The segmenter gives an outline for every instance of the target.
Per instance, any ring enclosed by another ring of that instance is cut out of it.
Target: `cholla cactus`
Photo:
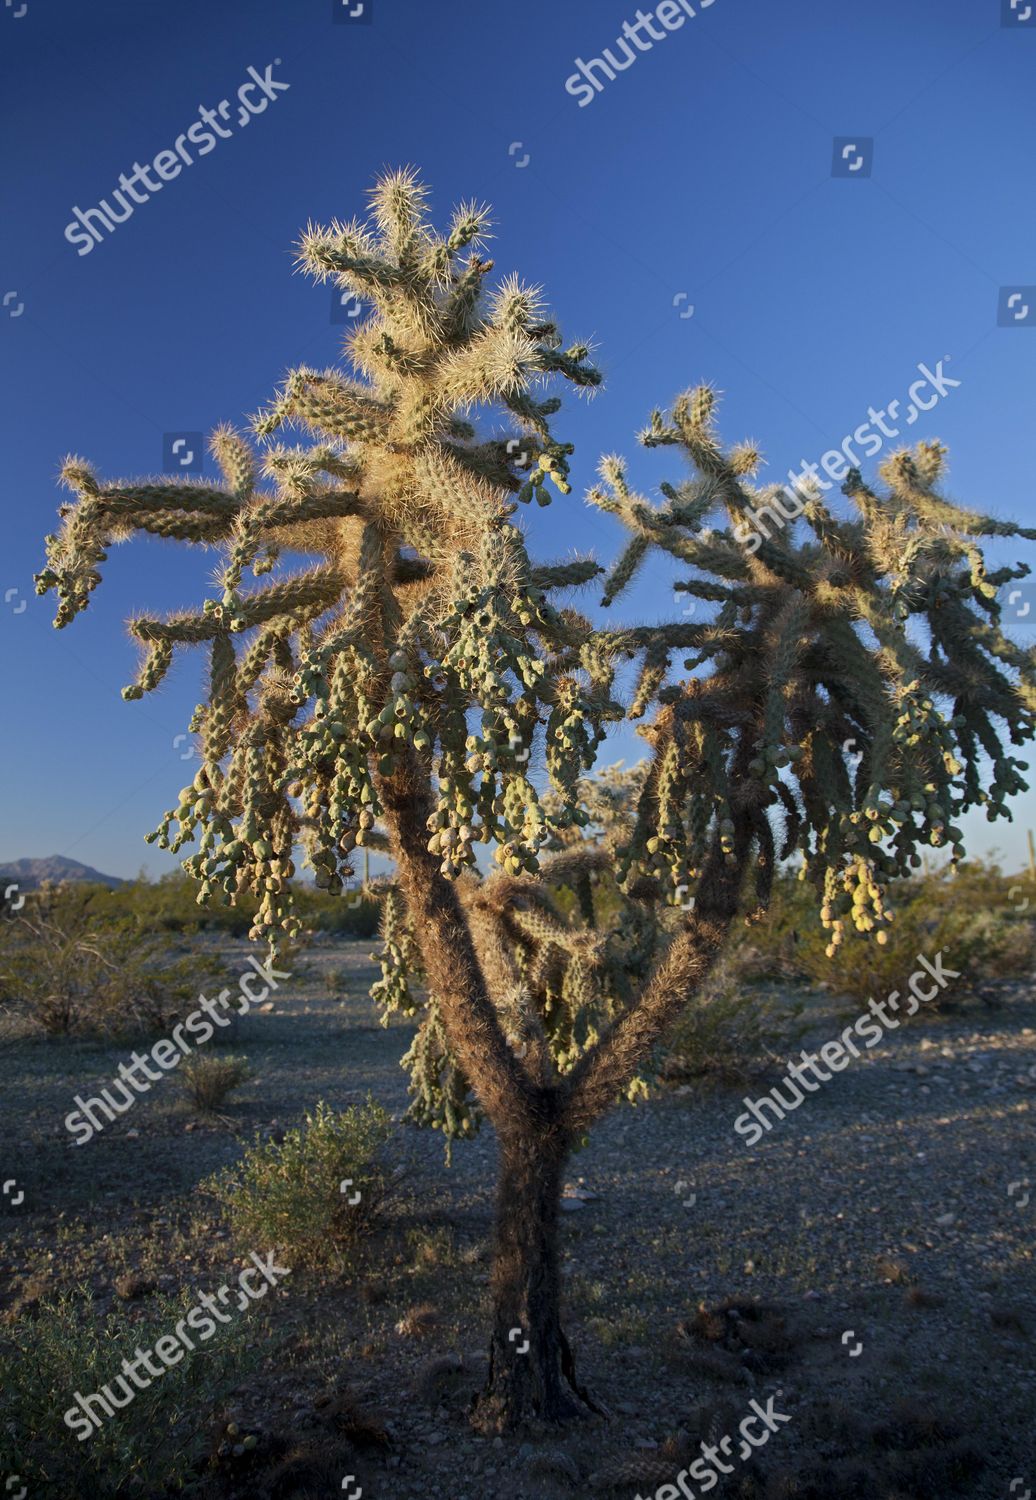
[[[717,846],[728,864],[737,865],[739,821],[753,844],[759,910],[765,910],[776,859],[801,854],[801,878],[815,883],[833,957],[848,921],[886,942],[885,892],[890,880],[920,866],[922,846],[950,846],[955,863],[965,852],[956,819],[973,806],[985,806],[989,820],[1009,814],[1008,798],[1025,789],[1024,765],[1004,748],[1032,738],[1036,697],[1033,657],[1003,636],[997,592],[1030,571],[1024,563],[987,574],[977,536],[1036,536],[1036,532],[961,510],[938,493],[946,452],[937,442],[893,454],[879,471],[888,491],[881,497],[852,469],[843,487],[860,519],[839,522],[813,493],[804,502],[808,540],[794,524],[773,526],[775,492],[746,483],[761,461],[751,446],[724,455],[713,431],[714,392],[703,386],[678,400],[668,421],[657,410],[641,440],[648,446],[678,445],[692,462],[696,477],[678,489],[663,485],[668,504],[657,509],[629,491],[621,461],[606,459],[593,501],[627,523],[634,538],[606,584],[606,599],[618,594],[631,577],[630,556],[640,547],[656,545],[696,570],[676,587],[719,606],[683,668],[694,675],[678,687],[660,687],[669,670],[668,650],[647,653],[633,713],[657,696],[665,706],[650,729],[657,748],[626,853],[626,868],[666,884],[681,876],[692,888]],[[705,523],[719,507],[731,529],[718,531]],[[782,824],[778,847],[772,813]]]
[[[396,870],[383,912],[383,971],[374,999],[420,1021],[410,1054],[414,1119],[464,1137],[489,1117],[502,1149],[490,1383],[479,1412],[484,1425],[507,1425],[532,1412],[557,1420],[591,1399],[578,1387],[560,1319],[557,1220],[564,1162],[598,1116],[620,1096],[640,1093],[658,1041],[708,973],[736,916],[764,911],[776,862],[797,851],[835,948],[848,919],[883,938],[887,881],[917,862],[922,844],[961,846],[955,818],[974,803],[1003,814],[1024,767],[1002,747],[1033,734],[1033,663],[1001,633],[996,590],[1028,570],[1022,565],[987,575],[976,537],[1033,534],[959,510],[937,493],[944,453],[934,444],[889,459],[880,496],[854,472],[844,486],[860,518],[841,522],[811,496],[802,529],[753,530],[753,513],[774,496],[749,484],[760,457],[748,446],[725,453],[713,430],[714,393],[702,387],[652,417],[644,442],[681,448],[694,469],[655,506],[630,491],[622,461],[609,457],[590,500],[623,520],[632,539],[603,587],[609,605],[659,547],[689,568],[681,589],[717,607],[709,620],[605,629],[551,597],[604,572],[592,559],[535,565],[514,520],[520,503],[569,494],[568,446],[553,433],[560,382],[591,391],[601,380],[584,344],[567,347],[537,293],[509,279],[490,291],[483,208],[462,207],[445,235],[430,226],[424,189],[405,171],[376,184],[372,221],[306,231],[301,265],[364,300],[372,312],[346,343],[352,372],[296,370],[254,425],[255,443],[224,427],[211,440],[223,483],[103,483],[77,458],[62,473],[75,495],[37,587],[57,591],[59,627],[86,606],[111,542],[137,530],[222,549],[218,593],[194,613],[131,623],[145,654],[131,699],[158,686],[178,646],[204,644],[209,654],[209,696],[194,715],[203,765],[152,838],[186,855],[202,901],[260,896],[254,934],[276,945],[297,935],[290,885],[301,848],[319,886],[340,892],[356,846],[388,848]],[[651,755],[634,774],[636,813],[623,819],[624,778],[603,789],[587,778],[611,720],[638,718]],[[633,663],[637,681],[628,706],[619,705],[615,675]],[[290,552],[312,560],[296,574],[278,571]],[[290,425],[314,439],[296,447],[279,440]],[[477,846],[488,846],[499,869],[484,875]]]

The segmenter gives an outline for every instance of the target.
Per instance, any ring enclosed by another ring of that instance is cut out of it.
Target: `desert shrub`
[[[860,1003],[901,988],[918,966],[918,954],[932,957],[941,950],[945,965],[961,973],[932,1004],[951,1004],[968,995],[989,994],[1001,979],[1031,975],[1036,955],[1032,914],[1010,896],[1018,891],[1020,878],[1005,876],[995,864],[977,861],[961,864],[955,873],[948,867],[892,884],[887,903],[894,917],[879,943],[871,935],[850,930],[834,961],[826,954],[827,936],[814,920],[810,894],[792,877],[782,878],[770,917],[746,942],[739,955],[743,968],[750,974],[797,978],[823,986]]]
[[[347,987],[349,979],[349,972],[344,966],[330,965],[324,972],[324,982],[328,995],[333,998],[340,998],[344,993]]]
[[[188,1295],[153,1300],[145,1312],[99,1314],[85,1293],[41,1304],[34,1314],[6,1326],[0,1338],[0,1474],[18,1476],[30,1495],[76,1496],[78,1500],[115,1500],[121,1496],[170,1494],[182,1488],[203,1456],[207,1422],[215,1409],[247,1374],[254,1361],[245,1336],[246,1318],[219,1327],[217,1334],[149,1384],[83,1441],[63,1420],[78,1393],[87,1396],[113,1382],[137,1347],[150,1351],[159,1338],[171,1334],[192,1304]],[[115,1386],[116,1399],[123,1399],[121,1387]]]
[[[407,1231],[405,1238],[416,1266],[426,1269],[454,1265],[459,1257],[452,1229],[446,1225],[432,1226],[418,1226]]]
[[[51,1036],[83,1031],[107,1035],[164,1030],[193,1002],[211,976],[211,968],[197,955],[173,956],[167,939],[111,904],[112,894],[104,887],[70,883],[41,889],[28,895],[24,907],[0,921],[0,1005],[27,1016]]]
[[[662,1077],[675,1081],[693,1078],[708,1078],[718,1083],[739,1085],[769,1071],[803,1027],[799,1019],[803,1006],[802,999],[781,997],[747,981],[735,956],[729,956],[717,965],[705,986],[680,1016],[669,1043],[661,1069]]]
[[[350,939],[367,940],[376,935],[379,927],[380,907],[376,886],[372,886],[370,894],[354,890],[335,896],[315,888],[298,889],[296,907],[301,917],[315,930]]]
[[[182,873],[172,872],[153,882],[140,877],[107,892],[107,905],[113,915],[130,919],[154,932],[162,931],[189,936],[203,931],[246,939],[258,909],[258,899],[247,891],[236,896],[234,905],[199,906],[196,884]],[[335,895],[298,880],[293,883],[296,910],[305,928],[363,940],[377,932],[379,903],[377,881],[364,892],[354,890]]]
[[[243,898],[240,908],[199,908],[193,885],[184,877],[171,876],[152,884],[144,880],[127,881],[115,889],[79,881],[44,887],[27,895],[24,906],[0,918],[0,1008],[26,1018],[52,1036],[80,1032],[111,1036],[166,1030],[192,1006],[212,979],[211,960],[202,953],[177,953],[178,938],[188,940],[204,930],[245,938],[255,916]],[[305,922],[305,937],[322,930],[346,938],[365,939],[377,931],[379,902],[374,894],[350,901],[315,889],[299,888],[297,907]],[[285,944],[279,963],[297,977],[305,968],[304,943]],[[234,1032],[221,1028],[216,1034],[218,1043],[234,1042]]]
[[[806,981],[808,977],[804,963],[804,945],[812,935],[812,930],[819,927],[814,892],[791,873],[784,871],[775,877],[771,902],[764,921],[738,928],[733,935],[729,953],[747,982]],[[829,972],[833,974],[836,966],[829,963]]]
[[[918,966],[918,955],[932,957],[941,950],[946,966],[961,973],[926,1009],[954,1003],[967,995],[989,994],[999,979],[1030,974],[1034,959],[1033,922],[1017,913],[1007,898],[1007,880],[985,866],[962,867],[955,876],[945,869],[914,881],[902,882],[891,893],[890,905],[895,914],[884,945],[868,942],[865,934],[852,934],[833,965],[825,956],[822,943],[811,932],[804,944],[803,964],[807,977],[859,1002],[900,990]]]
[[[252,1076],[245,1057],[231,1055],[215,1056],[197,1053],[185,1058],[178,1068],[178,1075],[181,1088],[194,1108],[201,1113],[210,1114],[216,1112],[230,1094]]]
[[[209,1179],[205,1185],[225,1210],[235,1238],[245,1245],[274,1245],[293,1264],[316,1266],[347,1262],[359,1243],[373,1231],[382,1217],[390,1182],[381,1157],[392,1128],[386,1112],[368,1098],[367,1104],[336,1112],[320,1101],[301,1126],[289,1130],[281,1141],[256,1142],[245,1150],[240,1162]]]

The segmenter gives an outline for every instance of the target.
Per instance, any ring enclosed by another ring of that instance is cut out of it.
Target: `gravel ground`
[[[357,1273],[328,1280],[293,1275],[270,1310],[277,1351],[235,1395],[222,1418],[259,1437],[254,1452],[223,1457],[198,1495],[276,1499],[361,1492],[369,1500],[534,1500],[601,1494],[676,1497],[675,1478],[697,1454],[699,1441],[734,1433],[753,1400],[790,1418],[714,1489],[717,1496],[1022,1499],[1036,1487],[1036,1276],[1034,1272],[1036,996],[1018,986],[998,1004],[923,1015],[834,1078],[750,1150],[732,1127],[745,1093],[758,1098],[774,1080],[761,1078],[737,1091],[708,1084],[679,1087],[606,1120],[573,1164],[564,1238],[569,1332],[583,1381],[607,1411],[562,1436],[531,1431],[511,1441],[473,1436],[464,1412],[484,1373],[494,1148],[490,1135],[457,1147],[448,1171],[437,1136],[402,1129],[392,1148],[404,1182],[395,1216]],[[397,1115],[405,1109],[405,1025],[379,1026],[365,997],[369,943],[315,949],[304,974],[283,986],[270,1010],[244,1020],[232,1048],[247,1055],[256,1075],[221,1122],[192,1118],[168,1079],[83,1149],[73,1149],[61,1123],[75,1093],[106,1083],[131,1049],[7,1036],[0,1059],[5,1179],[16,1178],[25,1200],[1,1206],[0,1314],[30,1317],[40,1297],[84,1283],[100,1308],[123,1307],[115,1283],[129,1271],[168,1291],[211,1285],[236,1262],[225,1228],[194,1187],[253,1135],[286,1128],[320,1097],[339,1108],[372,1094]],[[837,1035],[847,1021],[844,1005],[820,998],[797,1048]],[[244,949],[213,950],[214,969],[241,969]],[[325,969],[347,974],[344,998],[329,996]]]

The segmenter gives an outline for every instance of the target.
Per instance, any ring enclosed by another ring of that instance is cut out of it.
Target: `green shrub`
[[[112,889],[76,883],[75,889],[103,894],[106,909],[113,918],[125,920],[143,930],[180,934],[189,937],[202,931],[246,939],[259,905],[253,894],[239,894],[233,906],[198,906],[196,884],[182,873],[172,872],[153,882],[141,877]],[[379,904],[377,881],[363,893],[354,890],[335,895],[298,880],[293,883],[297,911],[305,928],[332,933],[348,938],[367,939],[377,933]]]
[[[194,1108],[204,1114],[215,1113],[232,1091],[239,1087],[252,1076],[245,1057],[229,1055],[215,1056],[197,1053],[184,1058],[178,1069],[180,1086]]]
[[[221,1327],[216,1335],[148,1385],[83,1441],[63,1420],[77,1392],[87,1397],[113,1381],[138,1346],[149,1351],[160,1337],[171,1334],[192,1304],[189,1296],[155,1299],[143,1313],[97,1313],[85,1292],[40,1305],[34,1315],[6,1327],[0,1340],[0,1474],[18,1477],[30,1496],[76,1497],[80,1500],[119,1500],[128,1495],[153,1496],[180,1490],[205,1452],[206,1429],[214,1410],[247,1375],[255,1360],[249,1352],[245,1317]]]
[[[798,1019],[803,1007],[802,1001],[781,999],[746,981],[735,956],[719,962],[706,984],[681,1015],[670,1040],[661,1071],[664,1078],[675,1080],[706,1077],[723,1084],[739,1085],[767,1073],[784,1054],[802,1027]]]
[[[354,890],[335,897],[318,889],[297,889],[297,910],[312,929],[351,939],[366,940],[375,936],[379,930],[380,902],[374,895],[359,896]]]
[[[68,883],[31,892],[23,908],[0,922],[0,1005],[27,1017],[50,1035],[65,1035],[76,1030],[113,1037],[165,1030],[194,1003],[211,976],[211,964],[198,956],[172,956],[167,939],[157,936],[150,925],[120,909],[107,887]]]
[[[902,987],[918,966],[918,955],[932,957],[941,950],[945,966],[961,973],[933,1004],[951,1004],[964,997],[990,991],[1000,979],[1031,975],[1036,957],[1032,916],[1010,897],[1030,890],[1030,881],[1003,875],[996,865],[978,861],[961,864],[955,874],[947,867],[892,885],[887,904],[895,915],[882,944],[871,934],[859,934],[850,927],[834,961],[826,955],[827,936],[815,919],[812,894],[791,876],[781,877],[769,918],[745,939],[737,956],[747,974],[804,979],[865,1005],[869,997],[882,998]]]
[[[371,1233],[382,1217],[390,1183],[381,1156],[393,1127],[385,1111],[369,1099],[366,1105],[335,1112],[320,1101],[301,1126],[288,1131],[281,1142],[257,1142],[245,1150],[240,1162],[209,1179],[205,1185],[225,1209],[235,1239],[246,1245],[274,1245],[292,1263],[311,1267],[347,1263],[358,1244]],[[349,1202],[359,1192],[358,1202]]]
[[[28,894],[24,907],[0,920],[0,1007],[55,1036],[79,1032],[113,1037],[166,1031],[192,1007],[212,979],[212,959],[203,952],[176,953],[178,937],[188,941],[204,931],[245,939],[257,908],[254,898],[242,898],[238,907],[198,907],[195,887],[186,877],[173,875],[154,883],[138,878],[114,889],[79,881],[44,887]],[[380,907],[375,883],[368,894],[339,897],[302,885],[296,887],[297,906],[307,936],[319,930],[345,938],[367,939],[377,932]],[[281,962],[296,978],[305,971],[305,956],[302,944],[290,944],[281,952]],[[233,1031],[220,1028],[216,1036],[223,1045],[234,1042]]]
[[[801,943],[801,962],[805,977],[861,1004],[902,989],[918,966],[918,956],[935,957],[941,950],[946,968],[960,970],[960,980],[953,980],[924,1011],[992,990],[997,981],[1033,973],[1033,923],[1017,910],[1007,894],[1015,885],[991,864],[962,864],[956,875],[946,868],[912,880],[900,880],[889,893],[889,904],[895,914],[884,945],[868,940],[868,935],[850,932],[834,963],[826,957],[824,937],[811,930]]]
[[[324,972],[324,982],[328,995],[332,998],[342,998],[347,988],[350,975],[348,970],[343,966],[331,965]]]

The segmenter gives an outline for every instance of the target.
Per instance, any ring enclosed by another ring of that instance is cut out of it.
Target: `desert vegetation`
[[[115,1073],[131,1034],[142,1048],[154,1035],[134,1011],[115,1032],[50,1035],[9,999],[2,1012],[4,1104],[26,1141],[17,1171],[49,1186],[24,1209],[8,1211],[0,1337],[4,1468],[97,1500],[125,1493],[312,1497],[346,1474],[404,1497],[441,1484],[553,1495],[647,1493],[710,1436],[733,1428],[751,1396],[780,1385],[800,1394],[803,1418],[779,1453],[761,1455],[744,1479],[745,1493],[867,1495],[982,1494],[991,1459],[974,1440],[974,1380],[988,1381],[987,1425],[1023,1399],[1032,1312],[1016,1268],[1024,1266],[1026,1219],[1006,1195],[1036,1079],[1036,1009],[1030,1000],[1032,915],[1020,908],[1031,879],[964,863],[955,875],[914,876],[914,895],[952,954],[982,913],[991,982],[964,986],[918,1013],[855,1080],[843,1079],[747,1160],[730,1126],[746,1095],[763,1093],[789,1055],[837,1030],[861,1008],[853,974],[825,955],[797,879],[777,878],[768,924],[746,926],[651,1061],[648,1100],[602,1124],[568,1167],[559,1244],[568,1321],[606,1417],[591,1417],[560,1439],[532,1423],[512,1453],[471,1432],[467,1414],[489,1371],[473,1332],[488,1314],[486,1275],[492,1245],[491,1138],[456,1143],[447,1169],[439,1133],[408,1127],[407,1071],[399,1066],[417,1035],[417,1017],[369,1026],[380,941],[317,936],[272,1008],[238,1021],[232,1044],[200,1049],[195,1063],[222,1076],[241,1050],[251,1079],[189,1110],[175,1076],[79,1152],[54,1144],[52,1120]],[[61,1421],[73,1394],[101,1390],[131,1353],[170,1332],[199,1293],[212,1292],[260,1245],[293,1269],[282,1295],[244,1314],[81,1445]],[[883,1348],[901,1394],[867,1406],[838,1340],[844,1323]],[[234,971],[249,945],[218,931],[202,935],[207,980]],[[895,917],[882,955],[899,977],[915,962],[917,930]],[[1003,1181],[969,1188],[954,1147],[962,1141],[986,1164],[1003,1161]],[[963,1261],[974,1291],[965,1310],[955,1293]],[[556,913],[562,923],[577,897],[562,887]],[[836,1202],[847,1226],[833,1237],[827,1225]],[[859,1188],[850,1163],[868,1167],[872,1188]],[[760,1167],[775,1183],[771,1202],[757,1187]],[[874,1239],[873,1192],[882,1200],[882,1232]],[[915,1221],[937,1182],[927,1230]],[[959,1197],[958,1224],[934,1226]],[[938,1356],[950,1347],[958,1362],[949,1377]],[[798,1207],[791,1222],[780,1205],[790,1191]],[[896,1365],[906,1335],[910,1364]]]
[[[437,229],[424,185],[407,169],[376,182],[367,219],[307,228],[297,250],[302,268],[364,304],[340,369],[295,368],[246,434],[222,425],[210,440],[221,481],[106,481],[78,456],[62,466],[67,502],[36,582],[64,629],[92,602],[113,545],[138,533],[217,552],[216,591],[195,609],[130,621],[142,658],[126,699],[157,691],[177,654],[202,648],[207,691],[193,718],[199,769],[148,838],[183,857],[184,879],[34,891],[0,923],[0,1004],[11,1051],[85,1113],[129,1040],[147,1038],[159,1069],[145,1100],[132,1097],[76,1149],[52,1126],[26,1138],[52,1186],[46,1212],[82,1283],[19,1248],[6,1326],[0,1456],[9,1471],[84,1494],[267,1494],[280,1500],[339,1491],[365,1466],[399,1469],[398,1428],[414,1422],[399,1381],[433,1417],[413,1430],[435,1447],[449,1431],[488,1476],[513,1451],[545,1493],[667,1483],[700,1443],[737,1429],[732,1399],[825,1382],[840,1350],[831,1329],[787,1301],[864,1285],[825,1226],[834,1211],[788,1160],[803,1114],[764,1144],[805,1193],[793,1212],[758,1194],[773,1240],[735,1265],[745,1226],[729,1195],[695,1221],[700,1296],[678,1292],[671,1229],[656,1236],[630,1210],[610,1222],[608,1263],[566,1228],[598,1213],[592,1162],[619,1194],[640,1170],[690,1215],[711,1173],[708,1153],[681,1171],[657,1127],[687,1111],[731,1184],[751,1165],[728,1117],[791,1054],[937,958],[954,977],[903,1029],[898,1046],[971,1055],[994,1026],[1005,1139],[1022,1128],[1032,1073],[1032,878],[966,859],[961,819],[978,808],[994,823],[1026,787],[1021,752],[1036,728],[1034,660],[1003,631],[1002,594],[1028,567],[986,565],[990,540],[1033,541],[1035,531],[961,507],[945,493],[946,449],[932,440],[888,456],[873,479],[849,469],[839,515],[814,488],[802,495],[800,518],[761,534],[777,498],[756,444],[720,438],[717,392],[701,384],[649,412],[639,440],[674,461],[656,502],[635,491],[625,459],[605,455],[586,501],[621,522],[627,538],[616,560],[530,557],[520,507],[574,503],[562,394],[602,384],[588,344],[568,341],[540,291],[493,272],[487,209],[466,203]],[[101,1365],[174,1314],[137,1235],[170,1194],[166,1252],[199,1275],[280,1256],[287,1281],[244,1296],[219,1350],[178,1350],[200,1383],[169,1381],[82,1446],[53,1421],[63,1341],[74,1351],[75,1422],[92,1422],[81,1396],[107,1387]],[[864,1494],[848,1449],[869,1442],[888,1499],[971,1483],[985,1461],[968,1443],[954,1386],[949,1414],[896,1406],[864,1438],[836,1408],[811,1408],[815,1446],[795,1463],[748,1455],[740,1495]],[[877,1050],[810,1107],[832,1133],[884,1118],[887,1142],[913,1129],[925,1095],[886,1106],[895,1042],[879,1035]],[[624,1354],[673,1372],[646,1447],[593,1455],[638,1381],[608,1363]],[[61,1183],[80,1204],[94,1160],[126,1213],[91,1251],[59,1210]],[[635,576],[665,566],[697,611],[659,624],[619,618]],[[951,1307],[939,1325],[956,1347],[971,1337],[989,1365],[1011,1317],[1025,1340],[1028,1315],[981,1304],[982,1328]],[[945,1304],[910,1272],[873,1276],[867,1286],[909,1287],[913,1300],[872,1312],[884,1328]],[[630,768],[603,765],[609,731],[625,719],[639,728],[646,756]],[[160,1197],[122,1182],[116,1160],[132,1145],[167,1176]],[[246,964],[276,980],[225,1017],[230,975]],[[998,1292],[1026,1252],[1011,1242],[992,1279]],[[358,882],[357,853],[378,855],[385,872]],[[348,1334],[328,1323],[339,1301],[350,1310]],[[270,1415],[288,1390],[298,1422]],[[766,1296],[744,1288],[765,1259]],[[678,1410],[689,1387],[711,1398]]]

